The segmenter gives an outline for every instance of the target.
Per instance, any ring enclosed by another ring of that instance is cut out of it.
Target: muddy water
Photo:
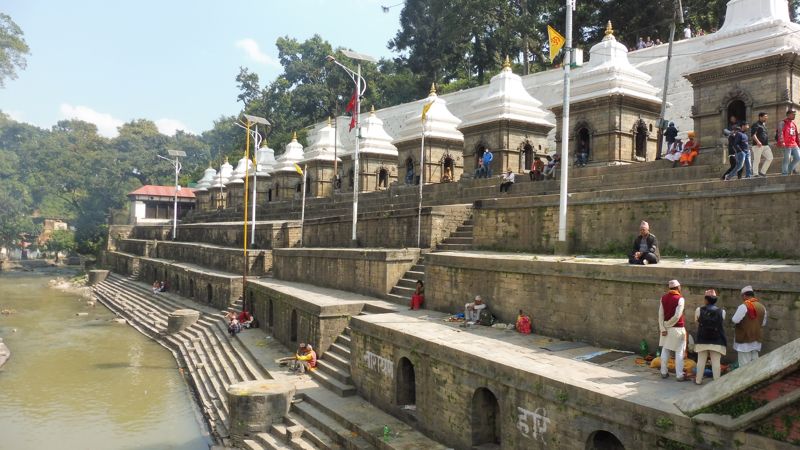
[[[53,275],[25,275],[2,273],[0,277],[0,309],[16,310],[12,315],[0,315],[0,336],[11,350],[11,357],[0,371],[0,450],[51,449],[178,449],[182,450],[209,449],[209,443],[189,391],[170,352],[128,326],[109,322],[114,316],[100,304],[93,308],[77,295],[48,288],[48,281]]]

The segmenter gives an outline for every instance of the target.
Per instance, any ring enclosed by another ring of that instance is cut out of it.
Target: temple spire
[[[293,131],[292,140],[295,141],[297,140],[297,132],[295,131]]]
[[[505,60],[503,64],[503,69],[508,69],[510,70],[512,66],[508,55],[506,55]]]
[[[438,94],[437,93],[435,85],[435,82],[432,82],[429,94],[429,96],[434,95]]]
[[[615,39],[613,32],[614,34],[614,32],[611,20],[610,19],[607,23],[605,31],[605,36],[603,40],[606,40]]]

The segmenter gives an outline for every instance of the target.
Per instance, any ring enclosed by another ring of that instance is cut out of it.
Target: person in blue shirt
[[[492,176],[491,167],[491,163],[493,159],[493,155],[489,149],[485,149],[483,157],[483,169],[484,177],[488,178]]]
[[[733,171],[726,176],[726,181],[731,179],[733,175],[744,167],[745,169],[745,178],[752,178],[752,169],[750,157],[749,137],[747,133],[749,126],[746,122],[740,125],[740,129],[735,131],[732,145],[735,152],[736,162],[736,166]]]

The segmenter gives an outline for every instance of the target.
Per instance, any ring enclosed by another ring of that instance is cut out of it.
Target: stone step
[[[333,376],[321,370],[317,369],[308,372],[309,375],[319,383],[335,393],[341,397],[348,397],[356,394],[356,390],[354,386],[350,384],[343,383]]]
[[[299,402],[293,402],[290,411],[322,431],[336,443],[346,449],[351,450],[371,449],[375,448],[358,435],[354,436],[352,432],[334,419],[323,412],[315,406],[304,400]]]
[[[337,342],[335,342],[329,347],[328,352],[333,352],[339,355],[348,360],[349,360],[351,356],[350,347],[342,345]]]
[[[396,286],[401,287],[409,288],[415,290],[416,288],[417,279],[415,278],[410,278],[405,276],[399,280]]]
[[[437,246],[437,250],[442,251],[464,251],[469,250],[473,247],[469,244],[449,244],[441,243]]]
[[[340,334],[337,338],[335,342],[339,344],[348,348],[352,347],[351,346],[351,340],[350,336]]]
[[[471,245],[473,242],[473,236],[465,237],[453,237],[451,236],[444,240],[441,244],[449,245],[458,244],[467,245]]]
[[[410,270],[412,272],[417,272],[424,273],[425,269],[425,268],[424,264],[418,263],[414,265],[413,265]]]
[[[270,427],[269,433],[273,436],[276,437],[279,442],[295,450],[318,450],[317,446],[312,444],[305,439],[302,435],[305,431],[302,426],[298,425],[274,424]],[[296,435],[295,431],[299,431],[301,436]]]
[[[349,367],[345,368],[340,367],[328,362],[323,359],[319,359],[317,362],[317,371],[322,371],[327,375],[337,380],[344,385],[352,385],[353,381],[350,372]]]
[[[425,276],[424,267],[423,265],[421,271],[411,270],[407,271],[404,275],[403,278],[415,280],[425,280]]]
[[[331,364],[332,365],[340,367],[340,368],[350,370],[350,361],[335,352],[328,351],[323,355],[321,359]]]
[[[465,221],[462,226],[468,227],[472,227],[474,224],[473,219],[469,219]]]
[[[406,296],[399,294],[390,293],[385,296],[386,300],[395,304],[404,306],[409,308],[410,303],[411,295]]]
[[[390,293],[392,294],[401,295],[409,298],[409,300],[414,293],[415,291],[415,288],[399,286],[395,286],[391,289]]]
[[[462,225],[458,226],[455,233],[469,233],[471,236],[474,230],[474,225],[470,224],[471,225]]]
[[[247,439],[246,439],[242,441],[244,445],[246,450],[264,450],[265,448],[269,450],[278,449],[280,448],[278,447],[271,447],[269,446],[265,447],[260,444],[261,443],[256,443],[255,441]]]
[[[473,234],[472,230],[468,231],[456,231],[450,234],[449,238],[472,238]]]
[[[304,419],[293,413],[289,418],[285,419],[286,422],[303,428],[302,440],[311,444],[316,448],[328,450],[334,450],[342,447],[336,443],[321,430]]]

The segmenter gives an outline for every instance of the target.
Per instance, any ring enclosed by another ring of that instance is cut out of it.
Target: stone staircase
[[[317,370],[308,372],[316,381],[342,397],[352,396],[356,394],[356,390],[353,384],[350,371],[350,359],[351,355],[350,348],[351,341],[349,332],[350,328],[346,327],[344,331],[317,362]]]
[[[411,297],[416,289],[416,284],[418,280],[425,281],[425,271],[424,256],[421,256],[413,266],[402,277],[386,296],[386,299],[394,303],[409,307]]]
[[[153,294],[147,286],[111,273],[108,278],[94,288],[95,295],[99,301],[142,333],[154,339],[172,352],[179,364],[180,368],[192,387],[202,413],[206,420],[211,434],[218,441],[225,442],[228,436],[228,423],[227,386],[243,381],[263,379],[268,377],[261,367],[249,358],[239,342],[228,338],[222,314],[202,310],[198,322],[181,332],[170,335],[165,334],[168,314],[177,309],[188,307],[168,294]]]
[[[460,251],[469,250],[472,248],[473,240],[473,231],[474,225],[472,216],[463,223],[463,224],[458,227],[456,231],[452,233],[445,239],[437,245],[437,250],[444,251]]]

